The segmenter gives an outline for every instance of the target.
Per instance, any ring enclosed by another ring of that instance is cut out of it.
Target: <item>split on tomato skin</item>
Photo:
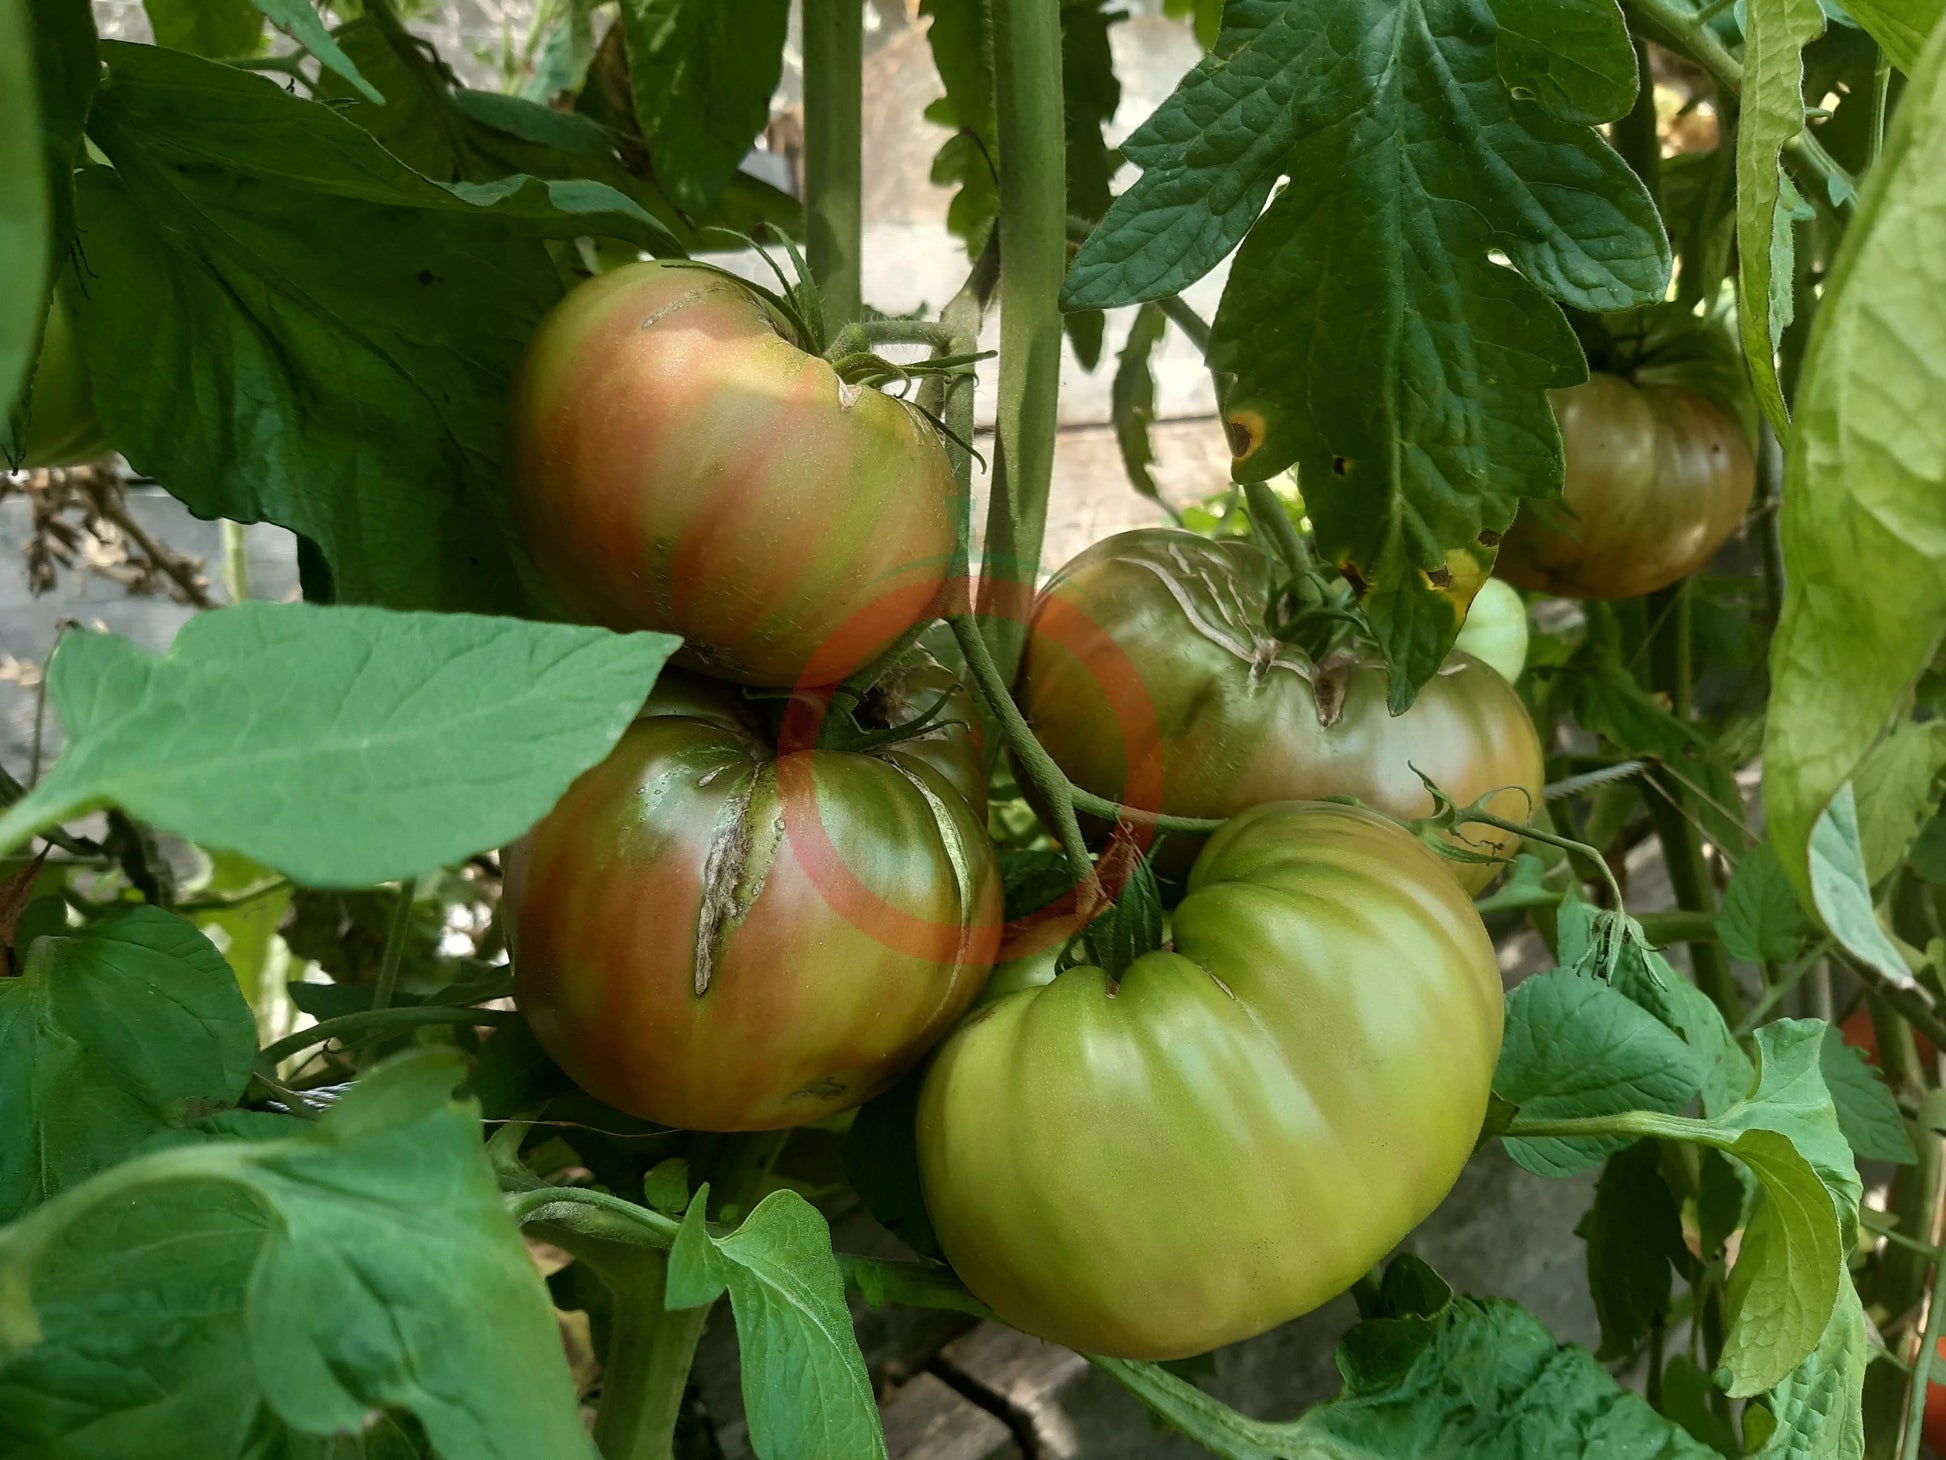
[[[548,817],[506,854],[506,906],[518,1002],[540,1040],[582,1088],[626,1112],[676,1128],[719,1131],[775,1129],[808,1123],[856,1106],[891,1082],[944,1035],[977,994],[993,963],[1002,930],[1000,873],[984,825],[985,793],[971,707],[945,670],[930,664],[900,670],[879,686],[880,712],[896,727],[950,693],[944,724],[861,752],[777,744],[731,687],[669,673],[609,758],[582,776]]]
[[[874,389],[849,384],[825,360],[804,351],[779,309],[741,282],[707,266],[650,261],[620,267],[580,286],[541,323],[516,380],[511,410],[511,485],[516,522],[541,576],[571,616],[619,630],[656,629],[684,637],[683,662],[723,679],[770,687],[834,684],[869,663],[936,607],[953,558],[960,494],[937,428],[910,405]]]

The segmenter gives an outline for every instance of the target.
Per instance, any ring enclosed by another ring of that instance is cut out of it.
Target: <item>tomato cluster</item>
[[[1195,1353],[1283,1322],[1345,1289],[1445,1196],[1478,1136],[1501,1036],[1501,992],[1494,952],[1468,896],[1495,868],[1443,859],[1393,821],[1433,810],[1421,772],[1455,799],[1523,820],[1540,792],[1540,746],[1503,672],[1460,653],[1400,718],[1387,714],[1384,664],[1364,651],[1306,653],[1273,627],[1274,577],[1258,548],[1171,530],[1130,533],[1090,549],[1056,575],[1033,609],[1017,697],[1043,743],[1076,785],[1140,809],[1225,820],[1212,837],[1173,837],[1159,855],[1185,885],[1162,944],[1114,970],[1094,965],[1087,945],[1006,945],[976,707],[946,668],[909,649],[874,674],[855,675],[933,613],[953,547],[956,488],[935,430],[896,399],[847,384],[800,344],[777,304],[712,270],[640,263],[585,284],[544,323],[519,377],[511,458],[517,520],[558,609],[618,628],[675,631],[696,674],[670,670],[619,744],[505,857],[507,917],[520,1005],[539,1039],[581,1087],[627,1112],[674,1128],[725,1131],[791,1127],[854,1107],[939,1046],[923,1080],[915,1138],[924,1194],[945,1253],[975,1294],[1024,1330],[1097,1352],[1150,1358]],[[1478,824],[1458,834],[1505,854],[1515,838]]]

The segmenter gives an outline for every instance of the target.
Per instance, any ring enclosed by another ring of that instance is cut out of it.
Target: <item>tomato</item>
[[[58,289],[49,308],[41,347],[28,395],[28,416],[22,442],[24,453],[21,469],[73,466],[95,461],[110,453],[95,413],[90,381],[75,337],[72,317]]]
[[[512,409],[511,472],[515,518],[543,578],[573,616],[620,630],[656,629],[684,636],[685,661],[716,676],[766,686],[835,683],[877,656],[934,605],[951,562],[956,535],[957,489],[940,437],[924,416],[887,394],[843,383],[825,361],[802,351],[771,307],[734,279],[693,265],[645,262],[618,268],[579,287],[543,321],[517,377]]]
[[[1462,806],[1495,791],[1489,809],[1507,819],[1525,819],[1542,794],[1544,765],[1537,734],[1517,694],[1498,673],[1466,655],[1456,655],[1425,685],[1408,713],[1393,718],[1386,708],[1386,667],[1369,653],[1321,667],[1264,630],[1270,578],[1259,550],[1240,540],[1211,541],[1174,529],[1145,529],[1114,536],[1083,551],[1054,577],[1035,605],[1023,670],[1020,703],[1046,749],[1075,783],[1097,795],[1169,814],[1220,818],[1264,802],[1345,794],[1402,819],[1430,814],[1434,804],[1414,769],[1422,770]],[[1519,839],[1476,824],[1467,834],[1476,845],[1510,856]],[[1454,875],[1475,891],[1491,879],[1498,866],[1449,863]],[[1343,691],[1334,720],[1329,712],[1334,680]]]
[[[1876,1028],[1872,1021],[1869,1009],[1860,1006],[1841,1023],[1841,1038],[1844,1044],[1859,1049],[1868,1063],[1877,1068],[1879,1061],[1879,1049]],[[1931,1040],[1915,1029],[1914,1036],[1916,1051],[1921,1061],[1929,1063],[1936,1057],[1936,1049]]]
[[[1573,598],[1612,599],[1640,596],[1670,584],[1706,565],[1746,515],[1754,484],[1754,460],[1748,438],[1734,418],[1701,393],[1672,385],[1636,386],[1616,376],[1596,373],[1583,385],[1551,393],[1566,452],[1566,478],[1561,506],[1525,504],[1500,546],[1495,572],[1517,587]]]
[[[1446,1196],[1473,1148],[1484,1117],[1502,1035],[1503,995],[1494,950],[1475,910],[1434,853],[1379,815],[1347,805],[1284,802],[1248,809],[1209,839],[1173,918],[1173,948],[1142,955],[1113,989],[1102,969],[1080,966],[978,1009],[943,1046],[924,1079],[916,1125],[923,1195],[944,1253],[969,1288],[1011,1325],[1081,1351],[1148,1360],[1187,1356],[1251,1336],[1315,1308],[1356,1281]]]
[[[1525,665],[1530,635],[1525,604],[1515,589],[1499,579],[1488,578],[1473,598],[1454,647],[1489,665],[1510,682],[1517,680]]]
[[[605,761],[583,774],[549,815],[506,855],[506,902],[518,1002],[540,1041],[582,1088],[624,1111],[677,1128],[730,1131],[796,1126],[852,1107],[878,1092],[934,1044],[974,999],[993,961],[1001,930],[1001,881],[984,825],[984,792],[970,706],[959,691],[943,717],[958,722],[868,752],[774,748],[734,692],[667,673],[648,706]],[[946,672],[929,665],[887,678],[868,701],[886,725],[905,724],[934,704]]]

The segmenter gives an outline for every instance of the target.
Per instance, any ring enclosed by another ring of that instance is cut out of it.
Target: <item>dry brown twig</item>
[[[202,560],[177,551],[155,537],[129,510],[124,479],[112,459],[77,467],[34,470],[12,477],[0,472],[0,498],[17,493],[29,503],[31,533],[24,549],[30,591],[39,596],[55,588],[61,570],[91,572],[116,583],[132,596],[166,595],[175,601],[201,608],[215,607]]]

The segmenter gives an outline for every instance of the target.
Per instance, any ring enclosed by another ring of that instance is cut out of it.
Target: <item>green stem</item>
[[[1737,1038],[1742,1039],[1753,1033],[1790,991],[1821,964],[1830,947],[1829,940],[1824,940],[1810,953],[1768,982],[1763,993],[1733,1030]]]
[[[1025,625],[1006,598],[1031,594],[1043,542],[1057,422],[1062,345],[1059,293],[1066,266],[1065,155],[1059,0],[991,0],[998,156],[1001,337],[996,450],[983,561],[982,607],[991,609],[984,626],[1004,679],[1011,679],[1024,642]]]
[[[593,1440],[605,1460],[674,1460],[674,1438],[697,1346],[705,1329],[712,1304],[670,1312],[664,1306],[668,1258],[661,1252],[643,1251],[630,1266],[633,1274],[624,1291],[615,1292],[607,1343],[602,1355],[603,1382],[596,1412]]]
[[[1918,1460],[1923,1433],[1930,1375],[1938,1345],[1943,1321],[1946,1317],[1946,1264],[1935,1264],[1934,1282],[1920,1349],[1913,1364],[1909,1403],[1902,1437],[1901,1460]]]
[[[1891,1217],[1879,1213],[1868,1207],[1861,1207],[1859,1213],[1860,1226],[1894,1246],[1924,1258],[1930,1264],[1938,1261],[1945,1255],[1939,1247],[1905,1235]]]
[[[388,925],[386,941],[372,1005],[373,1012],[388,1009],[394,993],[404,947],[409,930],[413,903],[419,883],[417,877],[401,881],[398,888],[398,898]]]
[[[959,349],[959,338],[953,325],[944,319],[937,321],[918,319],[880,319],[855,322],[854,327],[867,344],[897,343],[926,345],[953,353],[969,353],[973,347],[969,343],[965,351]]]
[[[1502,818],[1477,806],[1464,808],[1462,825],[1481,824],[1579,855],[1592,864],[1606,884],[1611,896],[1614,911],[1619,913],[1627,911],[1618,881],[1606,858],[1594,847],[1534,825]]]
[[[1035,736],[1008,691],[974,615],[957,614],[948,620],[974,677],[975,686],[1006,741],[1018,771],[1054,818],[1053,832],[1075,878],[1078,890],[1095,883],[1095,871],[1076,817],[1074,788]]]
[[[1269,545],[1270,551],[1282,564],[1288,576],[1294,578],[1303,577],[1312,571],[1312,562],[1310,554],[1273,489],[1265,481],[1247,483],[1244,489],[1250,518],[1261,540]]]
[[[661,1243],[629,1242],[619,1249],[611,1246],[590,1259],[613,1296],[609,1337],[603,1356],[603,1382],[593,1436],[605,1460],[673,1460],[675,1435],[695,1354],[713,1304],[670,1311],[666,1305],[668,1259]],[[732,1224],[745,1214],[788,1138],[789,1131],[706,1138],[693,1166],[699,1178],[710,1180],[713,1211]]]
[[[519,1016],[512,1011],[482,1008],[428,1005],[361,1011],[332,1018],[298,1031],[263,1049],[257,1057],[257,1063],[262,1069],[273,1070],[286,1059],[303,1050],[332,1040],[378,1028],[444,1024],[463,1025],[502,1025],[516,1022]]]
[[[245,602],[251,595],[246,540],[246,529],[244,525],[224,518],[221,523],[225,586],[229,602],[235,604]]]
[[[1181,816],[1138,809],[1096,795],[1070,783],[1070,796],[1077,811],[1104,819],[1151,827],[1159,831],[1192,834],[1209,834],[1221,828],[1225,819]]]
[[[1637,920],[1647,940],[1659,948],[1670,943],[1691,941],[1700,938],[1715,936],[1716,919],[1704,914],[1678,910],[1642,914]]]
[[[1741,63],[1708,27],[1702,15],[1689,9],[1681,0],[1628,0],[1628,7],[1637,23],[1630,28],[1639,35],[1646,28],[1651,38],[1667,42],[1708,71],[1728,99],[1740,97],[1742,78]],[[1834,182],[1843,201],[1835,205],[1847,211],[1855,205],[1856,179],[1823,148],[1822,144],[1807,129],[1785,145],[1800,167],[1824,184],[1824,196],[1829,197]]]
[[[1169,320],[1177,325],[1200,353],[1207,353],[1211,335],[1211,326],[1179,295],[1171,295],[1155,302]]]
[[[1882,151],[1886,125],[1891,69],[1889,59],[1881,49],[1874,73],[1872,96],[1872,125],[1868,143],[1867,170],[1876,164]]]
[[[1651,794],[1645,797],[1661,846],[1679,908],[1715,918],[1715,889],[1696,824],[1696,800],[1683,782],[1659,767],[1650,773]],[[1650,597],[1649,619],[1662,625],[1652,635],[1649,646],[1652,687],[1668,697],[1674,716],[1685,722],[1691,718],[1693,665],[1691,622],[1691,580],[1687,579]],[[1688,941],[1696,984],[1709,996],[1733,1027],[1744,1018],[1744,997],[1733,977],[1725,950],[1713,935]]]
[[[1614,123],[1612,130],[1615,149],[1637,174],[1659,209],[1661,205],[1661,147],[1652,73],[1646,43],[1638,39],[1635,43],[1638,72],[1638,90],[1635,102],[1629,113]]]
[[[1577,1138],[1611,1136],[1647,1137],[1687,1142],[1696,1141],[1706,1134],[1715,1136],[1707,1122],[1657,1112],[1636,1110],[1601,1116],[1528,1121],[1517,1118],[1501,1133],[1503,1138]]]
[[[821,292],[827,320],[834,329],[858,320],[861,313],[862,196],[861,125],[862,85],[862,0],[803,0],[803,39],[807,263]]]

